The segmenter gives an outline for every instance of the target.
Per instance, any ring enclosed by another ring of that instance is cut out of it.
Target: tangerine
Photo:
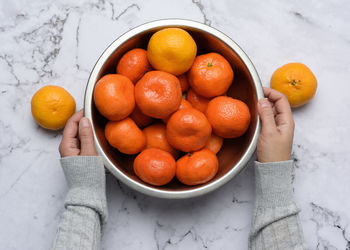
[[[166,129],[166,133],[167,139],[170,145],[179,150],[186,152],[190,152],[199,150],[205,146],[211,134],[212,129],[207,119],[203,113],[193,108],[186,108],[177,111],[171,116],[167,123]]]
[[[131,114],[135,106],[134,90],[134,86],[130,79],[125,76],[118,74],[109,74],[104,76],[99,80],[95,86],[94,93],[94,101],[97,108],[100,113],[109,120],[116,121],[122,120]]]
[[[197,56],[188,74],[189,85],[192,87],[195,92],[204,97],[212,97],[222,95],[228,90],[233,80],[234,73],[230,64],[224,57],[217,53],[210,53]]]
[[[149,148],[142,151],[135,159],[133,164],[133,168],[135,173],[140,179],[149,184],[157,186],[161,186],[167,184],[172,180],[175,175],[176,171],[176,163],[174,159],[171,154],[163,150],[156,148]]]
[[[249,126],[251,117],[249,109],[247,105],[243,102],[237,99],[232,98],[227,96],[220,96],[211,100],[208,105],[207,109],[205,113],[216,135],[220,136],[224,138],[237,138],[245,133]]]
[[[210,150],[214,153],[217,154],[220,150],[223,144],[223,138],[218,136],[213,133],[212,133],[205,147],[206,148]]]
[[[136,104],[135,107],[133,111],[130,116],[131,119],[141,128],[147,126],[152,123],[153,119],[154,118],[149,117],[142,113],[142,112],[138,107]]]
[[[176,75],[180,75],[184,73],[189,70],[195,58],[197,51],[197,46],[195,42],[191,36],[188,32],[182,29],[178,28],[165,28],[153,34],[149,41],[147,51],[148,60],[154,69],[165,71],[172,74]]]
[[[168,152],[172,154],[175,159],[179,154],[179,152],[171,146],[168,142],[166,138],[166,127],[164,124],[158,123],[157,124],[153,124],[143,129],[143,132],[145,136],[146,140],[146,148],[156,148],[161,149]]]
[[[186,185],[196,185],[205,183],[209,181],[214,178],[218,171],[219,164],[217,156],[211,151],[207,149],[203,149],[193,153],[189,153],[177,160],[176,165],[176,176],[179,181]]]
[[[188,101],[183,98],[182,97],[181,103],[178,109],[179,110],[186,108],[192,108],[192,104]],[[170,115],[167,117],[162,119],[164,123],[168,123],[167,122],[169,119],[171,115]]]
[[[145,148],[146,140],[145,136],[132,119],[129,117],[119,121],[110,121],[106,124],[105,131],[105,136],[109,144],[113,147],[117,149],[122,153],[127,154],[136,154]]]
[[[209,102],[211,99],[212,98],[207,98],[199,95],[191,88],[190,88],[187,93],[187,100],[191,103],[193,107],[204,113],[205,112]]]
[[[151,66],[148,61],[147,56],[147,51],[138,47],[127,52],[122,56],[117,65],[116,72],[123,75],[127,77],[135,84],[146,72],[152,70]]]
[[[287,98],[292,108],[301,106],[305,104],[313,98],[316,92],[317,86],[317,80],[315,76],[309,68],[305,65],[301,63],[289,63],[277,69],[272,75],[270,84],[272,88],[284,94]]]
[[[65,125],[68,119],[74,114],[76,106],[74,99],[65,89],[59,86],[47,85],[38,90],[33,96],[31,102],[31,110],[33,117],[38,124],[42,127],[47,129],[56,130],[62,129]]]
[[[189,86],[187,78],[187,75],[185,74],[181,74],[183,75],[178,76],[178,80],[179,79],[182,91],[183,92],[188,91],[186,90],[190,87]]]
[[[181,87],[178,78],[173,75],[166,72],[160,71],[149,71],[138,81],[135,87],[135,98],[137,105],[144,114],[151,117],[160,119],[165,118],[178,109],[180,105],[182,97]]]

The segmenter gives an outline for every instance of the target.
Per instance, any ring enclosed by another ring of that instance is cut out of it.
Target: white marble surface
[[[48,132],[38,127],[32,119],[30,111],[30,100],[34,92],[46,84],[58,84],[64,87],[75,97],[78,109],[82,107],[84,88],[93,65],[106,46],[124,32],[142,23],[156,19],[174,17],[198,20],[219,29],[231,37],[247,52],[260,74],[263,84],[267,86],[272,72],[279,66],[288,62],[299,61],[308,65],[318,78],[319,86],[316,96],[311,103],[293,111],[296,125],[293,155],[295,160],[294,183],[296,198],[302,209],[301,218],[306,240],[311,249],[350,249],[350,131],[349,77],[350,61],[350,2],[345,0],[339,1],[229,1],[180,0],[176,1],[106,0],[93,1],[81,0],[13,0],[0,0],[0,216],[0,249],[48,249],[51,245],[60,216],[67,188],[59,162],[58,146],[61,136],[60,132]],[[247,249],[247,238],[250,227],[253,199],[253,168],[248,168],[236,178],[220,189],[204,197],[188,200],[174,201],[151,198],[133,191],[118,182],[111,176],[107,177],[108,206],[110,214],[102,245],[106,249]]]

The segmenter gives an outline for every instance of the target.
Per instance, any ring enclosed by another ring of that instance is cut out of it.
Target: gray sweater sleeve
[[[249,238],[249,249],[254,250],[303,250],[308,249],[304,242],[303,234],[298,216],[300,210],[295,203],[294,198],[292,184],[292,167],[293,161],[289,161],[268,163],[263,163],[255,162],[255,174],[256,196],[252,222],[252,226]]]
[[[69,188],[69,190],[64,205],[65,209],[62,216],[53,245],[52,249],[57,250],[91,250],[100,249],[101,231],[107,219],[107,210],[105,184],[105,176],[102,158],[97,156],[77,156],[75,157],[66,157],[61,159],[61,163]]]

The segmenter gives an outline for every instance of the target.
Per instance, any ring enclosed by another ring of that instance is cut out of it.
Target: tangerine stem
[[[188,157],[191,157],[193,154],[194,153],[188,153]]]
[[[212,62],[208,62],[207,67],[212,67],[213,66]]]
[[[296,83],[297,82],[293,79],[291,82],[292,85],[294,86]]]

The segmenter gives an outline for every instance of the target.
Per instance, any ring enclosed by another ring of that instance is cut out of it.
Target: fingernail
[[[259,103],[261,107],[268,107],[270,105],[268,99],[267,98],[263,98],[259,100]]]
[[[87,118],[83,117],[80,122],[81,127],[86,128],[84,127],[89,127],[89,122]]]

